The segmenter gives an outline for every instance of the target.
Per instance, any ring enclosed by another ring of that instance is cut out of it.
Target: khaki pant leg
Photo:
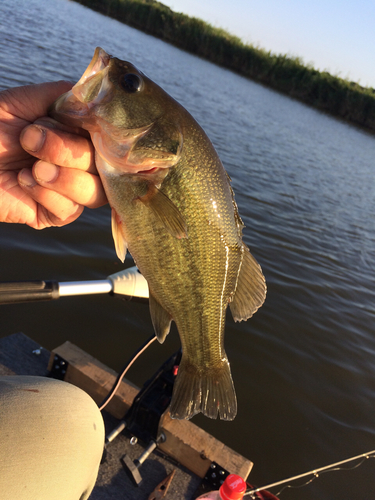
[[[0,500],[84,500],[90,495],[95,483],[104,445],[104,426],[101,414],[92,398],[80,389],[70,384],[52,379],[39,377],[9,376],[0,378]]]

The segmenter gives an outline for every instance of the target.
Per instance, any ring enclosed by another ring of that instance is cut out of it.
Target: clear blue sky
[[[177,12],[183,12],[191,16],[199,17],[213,25],[224,29],[248,42],[277,54],[287,54],[301,57],[305,64],[311,63],[316,69],[327,70],[332,74],[358,82],[364,86],[375,87],[375,0],[160,0]]]

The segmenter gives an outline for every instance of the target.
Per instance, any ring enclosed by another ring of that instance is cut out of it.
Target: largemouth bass
[[[131,64],[109,55],[98,47],[91,62],[81,78],[71,91],[61,96],[51,108],[50,115],[66,124],[81,127],[89,132],[96,151],[96,165],[112,210],[112,232],[118,257],[123,261],[128,249],[149,285],[151,319],[158,341],[164,342],[173,319],[176,323],[182,344],[182,358],[175,383],[170,409],[172,418],[188,419],[200,412],[211,418],[233,420],[237,411],[237,402],[228,360],[224,347],[224,331],[226,311],[228,303],[235,321],[248,320],[265,300],[266,286],[261,269],[242,240],[242,223],[226,171],[208,137],[189,113],[163,90]]]

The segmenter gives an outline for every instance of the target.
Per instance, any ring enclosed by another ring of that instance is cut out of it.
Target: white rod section
[[[71,282],[63,282],[59,283],[59,291],[60,297],[67,296],[83,295],[94,294],[100,294],[107,293],[111,292],[113,288],[112,281],[108,279],[104,280],[81,281]]]

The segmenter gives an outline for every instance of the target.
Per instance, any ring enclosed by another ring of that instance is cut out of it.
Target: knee
[[[47,486],[46,498],[56,498],[50,493],[54,490],[65,493],[65,498],[80,498],[82,492],[93,486],[97,474],[104,445],[104,423],[99,409],[90,396],[80,389],[68,383],[41,377],[31,377],[0,377],[0,427],[3,461],[0,465],[0,486],[7,488],[14,488],[18,491],[22,487],[27,488],[29,492],[35,490],[37,499],[43,498],[40,488]],[[23,498],[12,495],[8,498]],[[39,476],[41,484],[37,484]]]

